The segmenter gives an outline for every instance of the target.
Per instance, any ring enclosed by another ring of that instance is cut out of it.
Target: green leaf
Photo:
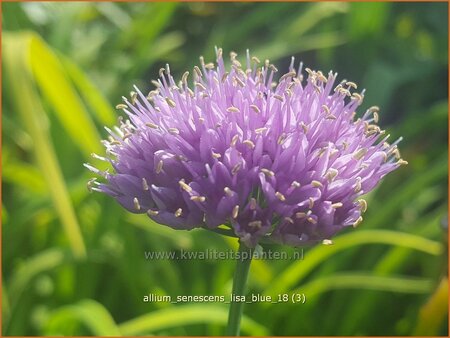
[[[307,298],[314,297],[320,294],[331,290],[344,289],[361,289],[400,293],[426,293],[431,290],[433,282],[429,279],[422,279],[407,277],[385,277],[362,273],[353,272],[351,273],[343,273],[330,275],[322,278],[317,278],[310,282],[292,291],[293,294],[298,293],[304,293]]]
[[[36,38],[35,34],[25,33],[4,33],[3,38],[3,50],[5,75],[13,97],[13,103],[22,120],[25,127],[34,142],[34,155],[37,163],[46,181],[48,189],[59,216],[71,248],[75,256],[80,258],[85,256],[86,250],[79,226],[55,152],[48,132],[47,118],[39,97],[36,91],[31,70],[31,65],[28,58],[31,44]]]
[[[305,33],[325,20],[338,14],[347,13],[349,5],[344,2],[321,2],[312,4],[307,10],[302,12],[296,19],[289,23],[279,36],[280,37],[284,37],[284,40],[288,39],[295,39],[304,35]],[[276,40],[283,40],[280,38]],[[298,44],[304,44],[302,42]]]
[[[73,62],[68,58],[61,55],[60,58],[68,74],[78,89],[82,97],[86,102],[94,113],[94,117],[103,125],[113,125],[116,121],[117,115],[111,105],[83,71]]]
[[[45,330],[48,335],[52,335],[69,334],[64,331],[66,322],[70,320],[75,320],[85,325],[91,332],[94,336],[122,336],[117,325],[108,310],[101,304],[93,300],[85,299],[74,305],[66,306],[56,310],[51,316],[46,325],[46,329]]]
[[[387,20],[391,4],[382,2],[365,2],[363,3],[353,3],[350,5],[350,9],[348,17],[348,29],[349,33],[353,39],[363,38],[369,35],[376,35],[382,33]]]
[[[127,336],[131,336],[147,334],[164,329],[173,328],[186,325],[199,324],[217,324],[226,325],[228,313],[228,309],[224,306],[212,305],[200,305],[195,304],[191,305],[176,306],[155,311],[121,324],[119,327],[123,335]],[[260,336],[268,335],[268,331],[265,327],[246,316],[242,317],[241,329],[249,335]]]
[[[75,144],[79,146],[84,155],[87,157],[93,152],[101,152],[101,147],[99,142],[100,138],[97,130],[78,95],[66,75],[63,67],[60,61],[50,48],[49,48],[39,36],[34,34],[29,37],[27,49],[27,56],[32,72],[32,74],[37,84],[51,104],[58,118]]]
[[[312,249],[305,254],[305,260],[299,261],[292,264],[276,278],[276,280],[266,289],[265,294],[270,295],[278,294],[289,290],[295,285],[299,283],[305,276],[317,266],[329,257],[334,255],[338,252],[351,247],[369,244],[385,244],[406,247],[434,255],[438,255],[442,252],[443,247],[440,243],[418,236],[396,231],[382,230],[368,230],[364,231],[359,231],[340,236],[335,239],[333,245],[327,246],[318,246]]]
[[[416,327],[414,331],[414,335],[419,336],[438,336],[448,314],[448,278],[442,278],[442,279],[434,292],[426,304],[424,304],[420,310],[419,316]]]
[[[4,181],[15,185],[24,189],[30,192],[41,195],[47,192],[45,181],[41,172],[34,166],[27,163],[19,162],[8,162],[6,166],[3,162],[3,173],[2,171]]]
[[[9,283],[9,294],[12,305],[18,299],[24,290],[29,284],[32,279],[41,273],[46,271],[51,270],[60,265],[68,258],[67,254],[62,250],[58,248],[52,248],[41,252],[22,263],[14,272]]]
[[[269,57],[273,59],[277,59],[301,52],[325,48],[329,48],[343,44],[348,40],[341,32],[328,32],[326,33],[320,33],[302,37],[302,43],[293,43],[292,41],[276,39],[275,42],[266,45],[255,50],[252,54],[263,57]]]

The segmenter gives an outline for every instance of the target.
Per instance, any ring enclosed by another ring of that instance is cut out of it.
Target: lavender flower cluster
[[[332,236],[342,229],[360,224],[368,203],[358,197],[371,191],[385,175],[407,162],[400,158],[396,142],[389,145],[383,131],[377,125],[379,108],[370,107],[361,118],[356,117],[356,110],[363,100],[364,92],[358,93],[356,83],[344,80],[335,86],[337,73],[330,72],[326,77],[321,71],[305,70],[306,80],[302,72],[302,65],[295,71],[293,58],[288,72],[274,81],[278,69],[267,60],[263,62],[248,53],[245,66],[231,53],[231,67],[225,67],[221,49],[216,49],[217,64],[207,63],[200,57],[201,67],[194,67],[192,89],[188,83],[189,71],[176,84],[168,66],[160,71],[158,81],[153,81],[156,87],[145,97],[138,88],[117,107],[128,115],[128,120],[120,119],[120,125],[109,131],[109,139],[104,141],[107,157],[95,156],[111,163],[114,173],[104,172],[86,164],[89,169],[105,178],[105,184],[92,179],[89,183],[90,189],[110,195],[129,211],[136,213],[145,213],[156,222],[177,229],[190,229],[201,227],[214,230],[223,225],[228,226],[247,246],[254,246],[262,239],[293,245],[330,244]]]

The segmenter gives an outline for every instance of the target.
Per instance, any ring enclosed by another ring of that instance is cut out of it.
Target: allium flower
[[[188,82],[189,72],[185,73],[177,85],[168,67],[160,70],[158,82],[153,81],[157,88],[145,96],[137,89],[117,107],[123,109],[129,118],[113,130],[109,130],[109,140],[104,143],[114,173],[102,172],[86,164],[89,169],[104,176],[107,183],[91,182],[91,188],[114,197],[124,208],[135,213],[145,213],[156,222],[177,229],[207,228],[213,230],[222,225],[228,225],[241,240],[249,246],[255,246],[261,238],[292,245],[306,245],[320,242],[331,243],[330,238],[343,228],[358,226],[367,207],[366,201],[358,197],[371,191],[384,176],[406,162],[400,159],[397,144],[399,140],[389,146],[378,125],[378,107],[370,107],[361,118],[357,118],[355,111],[363,100],[364,92],[352,92],[358,88],[355,83],[344,80],[335,86],[336,73],[330,72],[327,77],[321,72],[306,68],[307,80],[303,79],[302,64],[296,72],[293,58],[288,72],[273,83],[277,69],[267,60],[260,66],[259,58],[247,56],[245,68],[236,58],[236,53],[231,53],[231,67],[227,69],[222,58],[222,49],[216,49],[217,67],[212,63],[205,64],[201,57],[201,67],[193,67],[194,87],[190,88]]]

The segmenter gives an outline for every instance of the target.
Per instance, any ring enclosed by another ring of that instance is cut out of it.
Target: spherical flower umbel
[[[216,49],[217,64],[201,62],[201,67],[194,67],[192,89],[188,81],[189,72],[185,73],[177,85],[168,66],[160,71],[159,81],[153,81],[157,88],[145,96],[137,89],[116,108],[124,110],[130,120],[120,120],[120,126],[109,131],[109,141],[104,141],[107,157],[113,168],[113,173],[101,171],[89,165],[85,166],[106,178],[105,184],[92,180],[89,187],[114,197],[125,209],[135,213],[145,213],[156,222],[177,229],[190,229],[201,227],[213,230],[225,224],[248,246],[254,246],[262,239],[293,245],[308,245],[320,242],[331,243],[330,238],[343,228],[358,226],[368,205],[360,196],[371,191],[384,176],[406,162],[400,159],[396,141],[392,145],[385,142],[388,138],[378,126],[378,107],[371,107],[360,117],[356,117],[356,110],[363,100],[364,92],[356,93],[357,84],[344,80],[335,86],[337,74],[332,72],[325,76],[322,72],[305,69],[307,76],[305,81],[302,72],[302,64],[296,72],[293,59],[287,73],[274,82],[277,69],[267,60],[263,63],[256,57],[250,57],[248,51],[245,67],[238,61],[235,53],[231,53],[231,67],[225,68],[221,49]]]

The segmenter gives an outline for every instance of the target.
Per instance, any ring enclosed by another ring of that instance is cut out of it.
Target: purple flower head
[[[357,118],[355,111],[363,100],[364,92],[356,93],[357,84],[344,80],[335,86],[337,74],[332,72],[325,76],[322,72],[306,69],[306,81],[302,73],[302,64],[296,72],[293,58],[288,72],[274,82],[277,69],[267,60],[263,63],[248,54],[245,67],[238,61],[235,53],[231,53],[231,67],[225,68],[221,49],[216,49],[217,65],[201,62],[201,67],[194,67],[192,88],[189,87],[187,71],[176,84],[168,66],[160,71],[159,81],[153,81],[157,88],[145,96],[137,89],[118,106],[128,115],[129,120],[120,120],[120,126],[108,131],[110,135],[105,144],[108,160],[114,169],[114,173],[102,172],[89,165],[85,166],[106,178],[106,183],[91,181],[91,188],[114,197],[124,208],[135,213],[145,213],[156,222],[177,229],[207,228],[212,230],[227,224],[239,238],[249,246],[254,246],[263,238],[291,245],[308,245],[320,242],[330,243],[330,238],[343,228],[358,226],[367,207],[366,201],[358,197],[371,191],[384,176],[406,162],[400,159],[396,141],[390,145],[378,126],[378,107],[370,107],[361,118]]]

